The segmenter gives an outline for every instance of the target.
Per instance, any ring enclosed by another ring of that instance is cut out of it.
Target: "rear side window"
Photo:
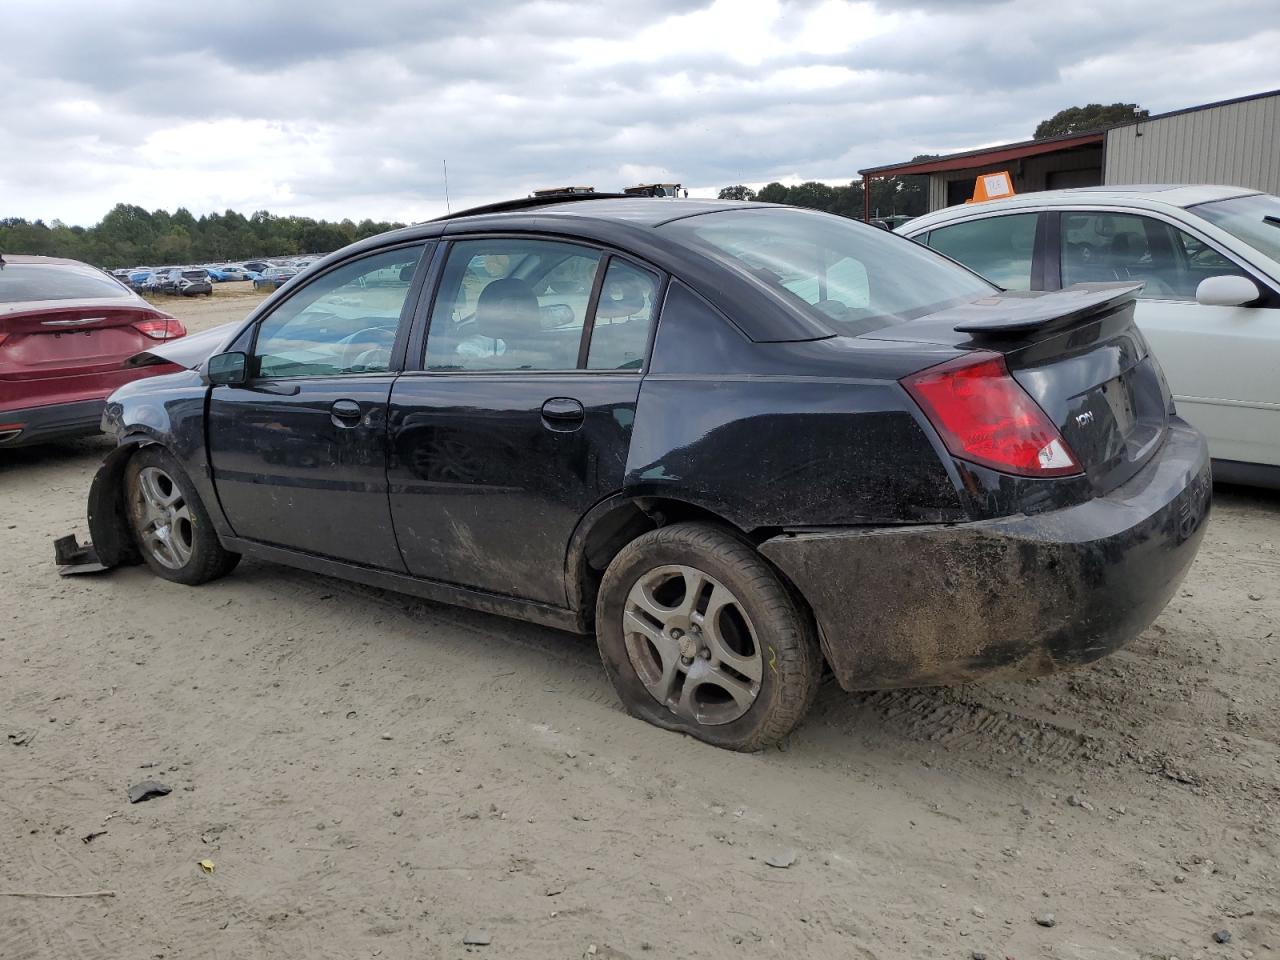
[[[594,370],[638,370],[642,367],[657,308],[658,279],[650,273],[622,260],[612,259],[609,264],[601,288],[590,339],[587,367]]]
[[[53,300],[96,299],[119,299],[132,298],[132,294],[112,277],[89,269],[57,264],[9,263],[0,270],[0,303]]]
[[[1038,214],[1025,213],[974,220],[935,229],[928,235],[928,246],[958,261],[1004,289],[1024,291],[1031,289],[1032,265]]]
[[[857,335],[900,323],[990,294],[992,286],[921,246],[877,228],[834,215],[790,209],[757,208],[713,213],[675,220],[659,228],[785,299],[792,307],[815,316],[819,321],[847,335]]]

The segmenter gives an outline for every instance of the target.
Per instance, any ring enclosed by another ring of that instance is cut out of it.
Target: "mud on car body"
[[[1133,323],[1134,285],[1096,283],[1054,293],[1005,293],[937,254],[879,229],[823,214],[760,204],[592,196],[506,203],[369,239],[327,257],[236,325],[137,357],[190,368],[123,388],[110,398],[104,423],[120,440],[90,490],[92,551],[104,567],[143,560],[160,576],[194,585],[229,572],[241,554],[596,636],[605,668],[629,711],[726,748],[753,749],[787,735],[811,705],[825,664],[846,690],[960,682],[998,671],[1032,673],[1089,662],[1128,642],[1157,616],[1190,565],[1204,531],[1210,488],[1205,442],[1177,417],[1160,369]]]

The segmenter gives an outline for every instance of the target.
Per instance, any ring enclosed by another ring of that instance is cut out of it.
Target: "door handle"
[[[333,402],[330,408],[331,418],[335,425],[342,427],[352,427],[358,425],[362,417],[362,410],[358,402],[348,399],[340,399]]]
[[[571,398],[551,398],[544,402],[541,409],[544,424],[553,430],[570,431],[577,429],[585,421],[585,411],[581,402]]]

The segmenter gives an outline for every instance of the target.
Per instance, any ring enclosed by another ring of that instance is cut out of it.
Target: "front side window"
[[[385,372],[390,369],[392,354],[414,271],[423,253],[422,245],[395,249],[356,260],[318,276],[299,289],[260,323],[253,358],[254,375],[261,378],[312,377]]]
[[[856,335],[900,323],[993,293],[990,284],[922,247],[879,229],[841,217],[803,210],[767,208],[716,212],[672,221],[658,229],[677,237],[753,282],[779,295],[794,308],[847,335]]]
[[[1144,286],[1137,296],[1144,299],[1171,299],[1194,300],[1199,282],[1211,276],[1244,275],[1241,270],[1204,242],[1165,222],[1141,215],[1103,212],[1075,213],[1063,212],[1062,217],[1061,273],[1063,287],[1079,282],[1116,281],[1142,281]]]
[[[428,370],[575,370],[595,278],[604,254],[599,251],[559,241],[517,239],[460,240],[452,246],[435,301],[428,334],[426,364]]]
[[[1031,289],[1032,267],[1038,214],[1027,213],[985,218],[937,228],[928,236],[928,246],[958,261],[1004,289],[1024,291]]]

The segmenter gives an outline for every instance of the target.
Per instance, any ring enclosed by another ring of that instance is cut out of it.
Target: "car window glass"
[[[423,248],[416,246],[388,251],[352,262],[312,279],[260,323],[254,355],[254,375],[265,378],[308,377],[383,372],[390,368],[392,351],[410,284]]]
[[[10,262],[0,272],[0,303],[90,298],[97,299],[119,299],[133,296],[118,281],[107,275],[83,266],[72,266],[60,264],[37,264]]]
[[[928,246],[962,263],[997,285],[1010,290],[1030,290],[1037,214],[1027,213],[974,220],[935,229],[928,235]]]
[[[1146,299],[1173,299],[1194,300],[1198,283],[1209,276],[1243,275],[1242,271],[1204,242],[1165,222],[1147,217],[1122,213],[1093,212],[1089,213],[1062,213],[1062,286],[1080,282],[1119,281],[1142,281],[1144,286],[1137,296]]]
[[[874,227],[827,214],[784,208],[749,208],[676,219],[658,228],[704,253],[758,287],[780,297],[789,306],[847,335],[867,333],[991,293],[989,284],[926,249]]]
[[[658,279],[648,272],[616,258],[611,260],[602,284],[591,335],[587,367],[596,370],[638,370],[642,368],[657,305]]]
[[[488,239],[459,241],[452,246],[433,307],[427,341],[426,364],[427,370],[575,370],[584,322],[601,253],[578,245],[546,240]]]

